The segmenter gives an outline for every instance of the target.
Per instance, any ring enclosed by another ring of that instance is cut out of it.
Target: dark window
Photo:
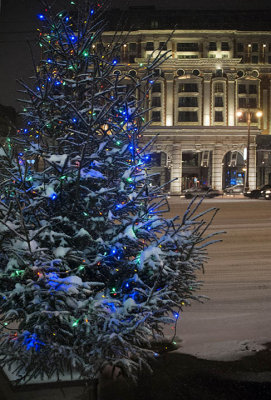
[[[198,115],[196,111],[180,111],[178,114],[178,122],[197,122],[198,120]]]
[[[258,122],[258,116],[257,118],[256,113],[252,113],[251,116],[251,122],[256,123]]]
[[[252,52],[258,52],[258,43],[252,43]]]
[[[219,96],[216,96],[215,99],[215,107],[223,107],[223,97]]]
[[[198,92],[198,85],[195,83],[183,83],[179,84],[179,92]]]
[[[224,51],[229,51],[229,43],[227,42],[222,42],[221,45],[221,50]]]
[[[256,55],[252,55],[252,64],[258,64],[258,56]]]
[[[246,108],[247,106],[247,99],[245,98],[239,98],[238,100],[238,104],[239,108]]]
[[[152,93],[160,93],[161,91],[161,83],[156,82],[156,83],[153,84],[152,89]]]
[[[245,94],[246,92],[246,85],[242,84],[239,84],[238,87],[238,93],[241,94]]]
[[[154,49],[154,43],[152,42],[147,42],[146,45],[146,50],[149,51],[153,51]]]
[[[219,82],[218,82],[214,84],[214,92],[217,93],[222,93],[224,92],[223,83]]]
[[[223,122],[223,112],[221,111],[215,111],[215,122]]]
[[[268,49],[269,47],[269,52],[271,52],[271,43],[269,43]]]
[[[244,44],[242,43],[237,43],[237,52],[244,52]]]
[[[271,64],[271,56],[268,56],[268,64]]]
[[[159,97],[152,97],[151,105],[154,107],[160,107],[161,105],[161,98]]]
[[[96,45],[97,53],[100,53],[104,51],[104,47],[102,43],[99,43]]]
[[[135,56],[131,55],[129,55],[129,63],[135,63]]]
[[[197,59],[198,57],[198,55],[178,55],[178,58],[181,59]]]
[[[217,46],[216,42],[209,42],[209,51],[216,51],[217,50]]]
[[[243,56],[239,54],[239,55],[236,56],[236,57],[241,59],[241,64],[243,61]]]
[[[152,166],[161,166],[161,153],[152,153],[150,156],[150,161]]]
[[[136,52],[137,48],[137,44],[134,42],[130,43],[129,44],[129,51],[132,52]]]
[[[257,94],[257,85],[251,84],[249,86],[249,94]]]
[[[257,99],[255,98],[252,98],[248,99],[248,104],[250,108],[256,108],[257,106]]]
[[[177,43],[177,51],[199,51],[198,43]]]
[[[167,43],[165,42],[160,42],[159,45],[159,50],[167,50]]]
[[[161,120],[161,115],[160,111],[152,111],[152,121],[155,122],[160,122]]]
[[[197,107],[198,105],[198,101],[197,97],[179,97],[178,107]]]

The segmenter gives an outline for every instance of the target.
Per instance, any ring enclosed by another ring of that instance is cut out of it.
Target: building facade
[[[181,191],[194,185],[208,185],[220,190],[233,184],[246,183],[246,165],[248,142],[248,133],[247,112],[251,114],[249,149],[249,184],[250,190],[262,184],[271,183],[271,164],[270,151],[257,153],[257,135],[271,135],[271,31],[205,30],[179,30],[173,31],[162,29],[133,30],[120,50],[120,71],[123,64],[136,76],[149,58],[155,57],[159,50],[163,52],[168,51],[169,56],[155,72],[155,77],[147,104],[150,109],[148,117],[152,122],[145,134],[145,140],[159,134],[153,149],[154,169],[160,173],[160,185],[173,179],[168,190],[173,194],[180,194]],[[256,112],[260,109],[263,113],[262,118],[256,118]],[[114,32],[107,32],[105,37],[107,41]],[[242,116],[236,116],[241,109]]]

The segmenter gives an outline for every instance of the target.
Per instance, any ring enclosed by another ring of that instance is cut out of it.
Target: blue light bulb
[[[47,61],[47,63],[52,63],[53,62],[52,59],[48,58]]]
[[[51,197],[52,200],[55,200],[57,197],[56,193],[52,193],[50,197]]]
[[[37,17],[41,20],[45,20],[45,16],[42,14],[38,14]]]
[[[71,120],[75,123],[78,121],[76,120],[78,119],[74,118]]]
[[[90,12],[91,16],[92,15],[94,14],[94,10],[92,9]]]
[[[112,64],[115,65],[116,65],[118,61],[117,60],[113,60]]]
[[[173,315],[175,319],[178,319],[179,317],[179,313],[175,312],[173,312]]]

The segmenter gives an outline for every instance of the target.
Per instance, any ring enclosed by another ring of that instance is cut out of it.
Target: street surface
[[[199,274],[199,279],[205,282],[200,293],[209,297],[205,304],[194,302],[191,307],[187,307],[181,315],[178,323],[177,336],[180,341],[179,352],[186,353],[210,359],[225,360],[233,360],[261,349],[261,344],[271,342],[271,313],[270,309],[271,301],[271,201],[263,200],[253,200],[240,197],[228,197],[214,199],[206,199],[200,209],[206,209],[217,206],[220,210],[213,223],[211,231],[226,230],[226,234],[220,236],[223,242],[214,244],[208,248],[210,259],[206,266],[204,275]],[[182,215],[190,201],[176,196],[169,199],[171,208],[170,215]]]

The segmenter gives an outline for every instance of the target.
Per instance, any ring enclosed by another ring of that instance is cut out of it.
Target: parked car
[[[242,194],[244,191],[244,185],[238,184],[239,185],[235,185],[227,187],[224,189],[224,193],[227,194]]]
[[[244,193],[245,196],[250,198],[257,199],[261,197],[265,198],[265,191],[269,190],[271,189],[271,185],[267,184],[260,188],[245,192]]]
[[[203,187],[193,187],[189,189],[184,190],[183,193],[187,199],[190,199],[196,196],[204,196],[208,198],[212,198],[218,196],[222,194],[220,191],[210,188],[212,187],[205,186],[201,186]]]
[[[271,200],[271,187],[268,188],[262,191],[264,192],[260,194],[267,200]]]

